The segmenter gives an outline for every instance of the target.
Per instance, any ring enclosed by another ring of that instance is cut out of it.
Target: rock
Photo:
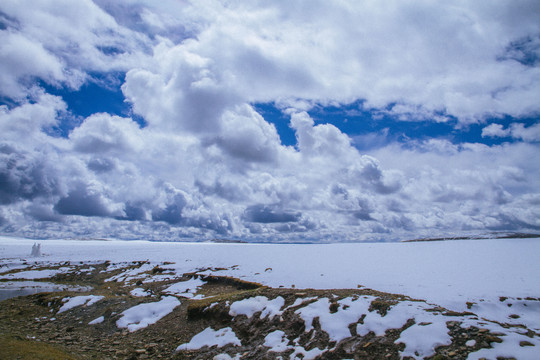
[[[489,335],[485,337],[486,341],[490,342],[489,343],[493,342],[502,343],[502,339],[501,339],[498,337],[491,335]]]
[[[520,345],[521,347],[530,346],[535,346],[535,345],[528,341],[520,341]]]

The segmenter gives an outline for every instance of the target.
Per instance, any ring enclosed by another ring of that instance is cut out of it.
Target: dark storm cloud
[[[70,191],[68,195],[60,199],[54,207],[54,210],[63,215],[97,216],[98,217],[107,217],[111,215],[111,213],[104,202],[102,196],[98,193],[89,192],[85,186],[81,185]]]
[[[216,144],[232,157],[244,160],[250,162],[270,162],[275,159],[275,155],[272,151],[268,151],[268,149],[260,147],[258,143],[252,138],[245,136],[239,136],[234,139],[227,139],[219,138],[216,140]]]
[[[540,65],[540,34],[536,34],[535,36],[528,36],[518,40],[511,42],[507,48],[505,54],[501,56],[500,60],[508,60],[510,59],[516,61],[525,66],[534,67]]]
[[[152,220],[157,221],[163,221],[172,225],[179,225],[182,220],[182,208],[176,204],[169,204],[165,208],[156,210],[152,212]]]
[[[298,222],[293,222],[279,223],[274,227],[278,232],[285,233],[296,233],[312,231],[318,228],[317,224],[313,222],[306,219],[303,219]]]
[[[88,168],[93,171],[97,173],[104,173],[112,170],[115,168],[115,164],[113,160],[106,158],[92,158],[88,163]]]
[[[233,229],[231,220],[226,216],[224,216],[221,218],[215,215],[211,217],[207,217],[201,216],[190,218],[186,218],[183,222],[183,226],[189,226],[201,229],[212,230],[221,235],[229,234]]]
[[[488,230],[499,231],[519,231],[522,229],[530,229],[536,231],[540,231],[540,225],[531,221],[527,221],[518,217],[514,214],[508,214],[500,213],[493,216],[497,219],[497,223],[487,226]]]
[[[244,213],[244,219],[249,222],[262,223],[268,224],[269,223],[275,223],[296,222],[300,220],[301,216],[301,212],[295,212],[283,210],[276,206],[268,205],[258,204],[247,207]]]
[[[352,212],[352,214],[355,218],[360,220],[367,221],[374,220],[371,216],[370,212],[368,210],[362,209],[361,210],[357,210]]]
[[[55,213],[53,207],[49,204],[33,202],[29,206],[25,208],[25,213],[35,219],[39,221],[43,221],[58,222],[62,220],[62,218],[59,214]]]
[[[18,27],[18,23],[16,19],[8,15],[1,11],[0,12],[0,30],[5,30],[9,28],[16,28]]]
[[[372,162],[368,162],[362,169],[360,173],[363,180],[372,186],[375,191],[380,194],[390,194],[398,191],[400,187],[399,183],[390,184],[386,184],[384,181],[383,173],[378,164]]]
[[[146,212],[143,206],[139,204],[134,204],[130,202],[127,202],[124,207],[124,211],[125,215],[126,216],[118,217],[118,219],[123,220],[135,221],[140,220],[146,220]]]
[[[48,171],[42,159],[37,158],[33,159],[27,154],[21,152],[17,152],[14,147],[4,144],[0,144],[0,204],[9,204],[24,199],[30,200],[40,196],[49,196],[56,193],[56,180]]]
[[[233,202],[243,200],[247,197],[246,191],[236,184],[233,184],[229,182],[225,182],[217,180],[212,184],[209,185],[204,182],[200,180],[196,180],[194,184],[197,189],[201,193],[205,195],[214,195]]]
[[[156,209],[152,211],[152,220],[157,221],[163,221],[172,225],[180,225],[182,220],[182,212],[187,203],[186,198],[181,194],[175,194],[171,202],[164,206],[166,207]]]

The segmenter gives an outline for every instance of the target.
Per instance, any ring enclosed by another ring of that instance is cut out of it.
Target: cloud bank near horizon
[[[4,0],[0,6],[0,220],[1,233],[38,237],[88,237],[147,238],[159,240],[226,238],[281,241],[322,241],[389,240],[458,232],[540,230],[539,104],[540,84],[540,6],[534,1],[495,1],[484,4],[462,1],[446,4],[419,1],[408,3],[296,1],[290,2],[151,1],[24,1]],[[482,139],[505,139],[495,144],[472,141],[455,142],[444,136],[394,140],[386,132],[356,133],[314,117],[312,110],[329,107],[364,112],[375,120],[385,117],[397,124],[448,123],[457,131],[480,125]],[[276,124],[256,109],[259,104],[269,104],[283,115],[296,139],[294,146],[284,145]],[[120,111],[99,108],[106,99],[82,93],[92,87],[121,94]],[[75,111],[74,96],[80,109],[89,103],[87,113]],[[377,147],[362,146],[377,141]]]

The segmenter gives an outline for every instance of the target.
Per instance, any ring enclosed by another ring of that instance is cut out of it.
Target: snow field
[[[175,263],[167,266],[167,270],[180,276],[186,273],[199,272],[203,268],[224,268],[218,275],[235,277],[273,287],[328,289],[337,288],[355,288],[359,285],[385,292],[402,294],[436,304],[455,311],[467,311],[467,302],[477,303],[481,301],[497,303],[500,297],[540,298],[540,265],[536,255],[540,253],[540,241],[536,239],[513,239],[471,240],[407,243],[304,244],[220,244],[198,243],[162,243],[139,241],[74,241],[52,240],[42,241],[42,247],[48,255],[37,258],[27,257],[35,240],[0,238],[0,259],[25,259],[29,263],[59,263],[69,261],[125,263],[128,267],[128,261],[140,260],[141,253],[150,264],[129,274],[119,275],[118,280],[123,276],[128,280],[139,278],[146,280],[151,276],[142,272],[165,262]],[[216,273],[207,269],[207,274]]]
[[[347,326],[354,323],[359,336],[372,331],[378,336],[388,329],[400,328],[412,317],[416,323],[402,332],[398,342],[406,344],[401,356],[420,358],[433,353],[434,347],[450,342],[446,321],[459,321],[462,327],[473,326],[500,333],[501,343],[492,343],[492,348],[471,353],[469,359],[508,357],[512,356],[521,359],[536,359],[540,343],[539,336],[528,337],[518,325],[522,324],[535,331],[540,332],[540,263],[536,257],[540,252],[540,239],[471,240],[423,243],[294,245],[153,243],[140,241],[128,242],[46,241],[42,243],[47,255],[36,258],[27,258],[33,241],[0,238],[0,279],[45,279],[70,270],[70,266],[52,270],[34,270],[33,266],[57,266],[68,261],[89,264],[112,261],[107,271],[123,269],[121,273],[109,278],[127,285],[137,280],[149,282],[180,277],[187,273],[216,274],[234,277],[272,287],[288,287],[321,289],[366,287],[395,294],[402,294],[425,301],[403,301],[391,307],[385,317],[368,310],[371,297],[348,298],[337,301],[336,311],[329,312],[331,299],[298,298],[293,305],[309,330],[315,317],[332,340],[338,341],[351,335]],[[174,296],[196,298],[202,280],[193,279],[168,286],[170,295],[158,302],[144,304],[125,310],[117,325],[134,331],[156,322],[180,303]],[[230,306],[231,315],[274,317],[287,310],[280,299],[247,298]],[[308,353],[298,345],[297,339],[287,339],[284,333],[270,333],[265,340],[269,349],[293,348],[294,354],[305,354],[306,358],[328,349],[313,349]],[[439,306],[459,312],[473,312],[477,318],[464,316],[451,317],[427,310]],[[76,297],[66,300],[62,307],[89,306],[92,300]],[[167,274],[151,274],[151,269],[165,262],[173,262],[166,267]],[[234,333],[231,329],[223,337],[232,339]],[[140,288],[133,293],[143,295],[144,290]],[[497,322],[509,325],[502,328]],[[139,259],[141,253],[147,259]],[[476,346],[469,342],[465,346]],[[363,322],[358,321],[364,315]]]
[[[313,301],[313,298],[297,298],[294,304],[284,309],[284,300],[281,296],[271,300],[263,296],[258,296],[231,303],[229,314],[233,316],[245,315],[250,318],[258,314],[260,318],[279,316],[286,310],[294,306],[306,304],[295,311],[305,323],[307,333],[313,329],[313,319],[318,318],[321,329],[328,334],[329,338],[337,343],[352,336],[348,326],[355,323],[358,335],[365,336],[371,331],[377,336],[383,336],[389,329],[401,329],[409,320],[414,319],[414,324],[403,331],[395,342],[406,344],[400,356],[421,359],[434,355],[437,346],[448,345],[452,342],[447,325],[448,321],[456,321],[461,323],[462,328],[474,327],[488,330],[500,334],[503,343],[492,343],[493,348],[470,353],[469,359],[491,358],[516,356],[520,359],[536,359],[537,354],[536,349],[540,348],[540,339],[531,338],[517,328],[505,328],[493,322],[482,320],[472,315],[448,316],[434,310],[434,306],[421,301],[401,301],[388,308],[384,316],[375,311],[368,311],[372,302],[378,298],[371,296],[358,296],[348,297],[335,302],[334,311],[330,310],[333,301],[326,297]],[[315,348],[308,351],[298,344],[299,339],[289,339],[284,331],[276,330],[266,335],[264,345],[272,352],[281,353],[292,349],[291,360],[301,353],[305,359],[313,359],[331,349],[321,349]],[[220,330],[206,329],[192,339],[190,343],[180,345],[176,351],[198,349],[206,346],[215,346],[222,347],[229,344],[239,344],[233,329],[228,327]],[[469,339],[465,345],[472,347],[477,342]],[[531,346],[521,346],[526,340]]]

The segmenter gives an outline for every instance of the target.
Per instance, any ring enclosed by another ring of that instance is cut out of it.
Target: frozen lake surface
[[[49,282],[23,281],[9,281],[7,282],[0,282],[0,301],[15,297],[30,295],[43,292],[51,292],[68,290],[71,291],[85,291],[90,289],[83,287],[61,285]]]

